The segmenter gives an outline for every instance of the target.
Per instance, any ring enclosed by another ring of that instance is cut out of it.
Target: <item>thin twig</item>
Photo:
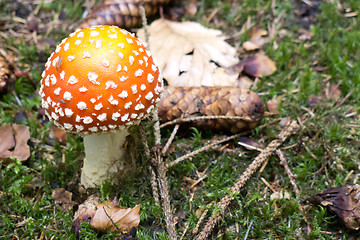
[[[299,125],[294,120],[289,126],[279,133],[278,138],[272,141],[254,160],[243,173],[240,177],[238,183],[237,181],[231,189],[230,188],[230,193],[225,196],[221,201],[217,203],[218,208],[216,213],[214,213],[206,223],[204,228],[196,238],[196,240],[203,240],[207,238],[217,224],[223,217],[225,211],[233,198],[233,195],[238,194],[240,190],[256,171],[267,158],[286,140],[289,136],[293,134],[299,129]]]
[[[236,138],[246,134],[250,133],[250,131],[246,131],[241,133],[240,133],[227,137],[224,138],[215,142],[204,146],[190,153],[184,155],[167,164],[167,168],[170,168],[175,165],[198,154],[224,142],[229,141]],[[258,129],[261,129],[266,127],[270,125],[280,121],[282,119],[276,119],[266,124],[259,126]]]
[[[148,51],[150,51],[149,36],[147,20],[146,15],[145,8],[141,5],[140,4],[140,9],[142,18],[142,22],[144,30],[145,36],[145,43],[146,41]]]
[[[159,198],[159,194],[157,185],[156,180],[156,175],[154,171],[152,166],[149,166],[150,178],[150,183],[152,190],[154,200],[156,205],[159,206],[160,206]],[[140,139],[142,142],[144,146],[144,152],[147,159],[151,159],[150,149],[149,148],[146,138],[146,134],[142,125],[140,125],[139,129],[140,135]]]
[[[349,98],[353,91],[352,89],[351,91],[349,91],[345,97],[333,107],[336,108],[334,109],[338,108],[343,104],[344,104],[345,101]]]
[[[204,210],[199,219],[196,225],[196,226],[192,231],[193,234],[197,234],[200,226],[204,220],[206,215],[207,214],[209,209],[208,208]],[[214,203],[212,202],[207,206],[209,207]]]
[[[247,238],[253,223],[253,221],[251,221],[245,235],[244,240],[248,239]]]
[[[160,128],[162,128],[171,125],[182,123],[197,121],[206,120],[222,119],[231,120],[236,120],[253,121],[253,119],[243,117],[239,116],[227,116],[221,115],[219,116],[199,116],[195,117],[179,118],[173,120],[162,124],[161,123]]]
[[[241,133],[226,137],[213,143],[206,145],[194,151],[184,155],[171,162],[170,161],[167,165],[167,168],[170,168],[175,165],[198,154],[202,152],[210,149],[215,146],[224,142],[229,141],[233,139],[241,136],[247,133],[248,132],[243,132],[245,133]]]
[[[166,175],[167,170],[166,168],[161,153],[160,155],[159,147],[161,143],[160,123],[159,122],[158,111],[156,108],[153,112],[154,127],[155,149],[154,153],[155,155],[153,162],[156,168],[158,175],[158,184],[160,192],[160,196],[162,197],[162,207],[164,212],[167,231],[169,236],[169,240],[177,240],[175,224],[175,219],[172,214],[172,210],[170,200],[168,181]],[[148,28],[145,10],[143,6],[140,6],[141,16],[142,14],[142,20],[146,38],[147,46],[148,50],[150,50],[149,37]]]
[[[160,152],[155,152],[156,156],[155,160],[157,163],[158,178],[158,182],[161,198],[162,196],[163,209],[165,216],[166,227],[168,232],[169,238],[170,240],[174,240],[177,239],[176,232],[175,223],[175,219],[172,213],[173,213],[171,206],[170,200],[169,189],[168,183],[166,175],[167,170],[164,163],[161,155]]]
[[[155,204],[158,206],[160,206],[159,194],[156,181],[156,175],[152,167],[149,167],[150,175],[150,181],[153,194]]]
[[[287,174],[289,178],[290,182],[292,185],[294,189],[295,194],[298,195],[299,195],[300,192],[295,181],[295,177],[293,173],[291,171],[289,167],[286,159],[283,153],[279,148],[278,150],[277,148],[276,153],[279,157],[280,161],[280,164],[284,167],[285,171]]]
[[[179,124],[175,125],[175,126],[170,137],[169,138],[162,151],[162,155],[164,155],[168,150],[168,149],[170,146],[178,130],[180,125]]]

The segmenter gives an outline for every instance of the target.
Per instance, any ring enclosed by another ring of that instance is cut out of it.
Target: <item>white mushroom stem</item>
[[[124,146],[126,138],[129,134],[127,129],[123,129],[115,132],[104,133],[98,134],[91,134],[84,137],[85,158],[81,176],[81,184],[86,188],[91,188],[100,186],[103,181],[111,178],[117,175],[119,175],[126,165],[124,161],[125,148]]]

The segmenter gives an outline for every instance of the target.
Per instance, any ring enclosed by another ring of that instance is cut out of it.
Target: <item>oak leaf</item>
[[[170,86],[235,86],[235,82],[239,73],[235,73],[226,69],[231,66],[237,64],[239,60],[236,55],[236,49],[227,43],[221,31],[214,29],[207,28],[195,22],[175,22],[162,19],[154,21],[148,28],[150,50],[162,72],[164,78]],[[143,30],[138,30],[138,38],[145,40],[145,34]]]
[[[73,209],[73,207],[77,204],[73,201],[72,200],[72,193],[68,191],[63,188],[59,188],[52,190],[52,196],[54,200],[55,205],[59,205],[60,206],[62,211],[65,212],[66,212]]]
[[[27,160],[30,156],[30,148],[27,142],[30,138],[29,127],[24,125],[16,124],[7,124],[0,127],[0,160],[5,161],[2,163],[6,164],[12,161],[11,158],[16,158],[22,161]]]
[[[96,207],[97,209],[93,217],[90,222],[91,228],[99,232],[111,232],[117,230],[117,229],[123,232],[126,231],[130,231],[134,227],[136,228],[140,222],[140,205],[137,205],[133,208],[119,208],[116,199],[112,201],[108,200],[107,202],[98,204]]]

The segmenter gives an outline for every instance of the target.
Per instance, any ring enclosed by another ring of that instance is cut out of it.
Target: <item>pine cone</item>
[[[127,28],[127,29],[140,26],[141,24],[141,15],[140,6],[143,6],[145,9],[146,16],[152,16],[156,14],[158,10],[159,5],[166,4],[171,0],[112,0],[111,0],[105,0],[105,2],[90,12],[88,16],[80,23],[79,28],[83,28],[91,26],[100,25],[116,25],[122,28]]]
[[[197,127],[207,129],[227,131],[234,133],[254,128],[262,119],[264,112],[264,107],[262,102],[257,94],[247,89],[228,87],[166,87],[163,93],[162,99],[159,105],[159,117],[162,122],[170,121],[179,118],[205,116],[239,116],[244,119],[238,120],[220,119],[202,120],[192,123]]]

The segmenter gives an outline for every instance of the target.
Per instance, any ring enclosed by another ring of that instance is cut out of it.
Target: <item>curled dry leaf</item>
[[[163,93],[162,99],[159,104],[158,109],[160,120],[164,122],[184,117],[213,116],[224,116],[228,117],[235,116],[239,116],[243,119],[221,119],[202,120],[192,123],[197,127],[205,129],[222,130],[234,133],[253,128],[261,121],[264,111],[264,107],[262,102],[258,95],[248,89],[225,87],[166,87]]]
[[[337,215],[347,228],[354,230],[360,230],[360,186],[356,184],[357,185],[347,185],[343,187],[333,188],[324,191],[316,194],[304,200],[316,205],[321,205],[328,208],[331,211]]]
[[[116,200],[110,201],[96,205],[97,209],[94,216],[90,222],[91,228],[99,232],[112,232],[118,229],[123,232],[125,231],[129,232],[134,226],[136,228],[140,222],[140,205],[137,205],[133,208],[122,208],[118,207]]]
[[[245,50],[247,51],[251,51],[260,49],[260,47],[254,43],[250,41],[245,41],[242,45]]]
[[[65,212],[71,210],[72,210],[76,203],[73,201],[72,200],[72,193],[68,191],[67,191],[63,188],[60,188],[52,190],[52,196],[54,200],[55,205],[59,205],[61,208],[63,212]]]
[[[286,199],[290,199],[290,197],[291,197],[289,192],[285,190],[281,190],[279,191],[274,192],[270,195],[270,199],[272,200],[277,199],[277,200]]]
[[[247,88],[249,89],[254,83],[255,82],[248,77],[246,76],[240,76],[236,82],[235,86],[239,88]]]
[[[80,23],[79,28],[83,28],[91,26],[102,25],[116,25],[122,28],[127,28],[127,29],[140,26],[142,21],[141,17],[141,13],[140,6],[144,7],[147,18],[148,17],[154,16],[157,12],[160,5],[166,4],[171,0],[151,0],[153,1],[145,0],[105,0],[103,3],[90,12],[88,16]]]
[[[259,47],[259,48],[263,46],[264,44],[269,42],[269,38],[267,37],[268,33],[267,30],[260,28],[254,28],[250,33],[250,42]]]
[[[11,158],[16,158],[22,161],[27,160],[30,156],[30,148],[27,142],[30,138],[30,134],[28,126],[16,124],[7,124],[0,127],[0,160],[3,160],[3,164],[7,164],[12,161]]]
[[[65,130],[60,128],[53,125],[51,128],[50,137],[56,139],[60,144],[65,145],[66,145],[66,140],[67,134]]]
[[[100,202],[100,197],[95,194],[90,196],[89,196],[87,200],[84,203],[80,204],[78,209],[75,213],[74,218],[72,224],[72,231],[76,234],[74,235],[79,236],[80,228],[80,226],[82,222],[86,222],[90,223],[91,220],[94,216],[96,211],[96,207]]]
[[[239,73],[227,72],[226,68],[238,63],[239,61],[236,55],[236,49],[229,45],[226,41],[221,31],[204,27],[198,23],[194,22],[174,22],[161,19],[153,22],[149,27],[149,34],[150,50],[156,60],[158,65],[162,71],[164,78],[170,86],[235,86],[235,82]],[[145,41],[145,34],[143,30],[138,30],[138,37]]]
[[[328,83],[326,87],[325,87],[323,91],[325,99],[331,99],[335,101],[338,101],[340,99],[341,95],[342,94],[340,89],[339,88],[340,84],[332,84]]]
[[[264,145],[248,137],[244,136],[243,137],[239,137],[238,142],[239,140],[238,144],[244,147],[249,150],[257,150],[261,152],[264,147]]]
[[[244,67],[243,71],[248,74],[252,76],[259,77],[267,76],[270,75],[276,71],[276,64],[268,57],[263,53],[258,53],[245,59],[242,63]]]
[[[275,97],[273,98],[269,100],[268,100],[266,104],[270,114],[278,114],[279,112],[280,105],[281,101],[281,97]]]
[[[7,92],[9,88],[10,80],[10,69],[9,65],[6,60],[5,57],[0,54],[0,94],[3,94]]]

